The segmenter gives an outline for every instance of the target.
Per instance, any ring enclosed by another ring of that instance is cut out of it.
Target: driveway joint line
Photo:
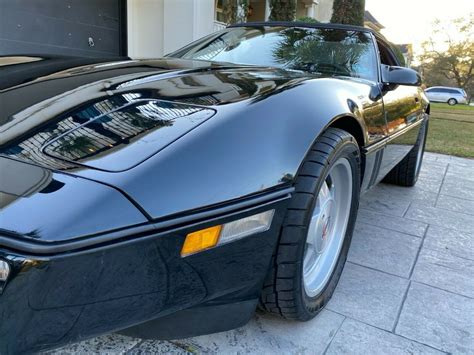
[[[345,321],[348,319],[358,322],[373,328],[377,329],[386,333],[391,334],[397,337],[399,337],[411,342],[422,345],[445,354],[449,353],[445,351],[428,344],[424,343],[420,341],[409,338],[401,334],[395,333],[392,332],[386,329],[381,328],[377,326],[347,315],[331,309],[326,308],[324,309],[327,309],[334,313],[338,314],[347,318],[343,321]]]
[[[423,204],[419,205],[420,208],[427,207],[433,208],[438,210],[453,213],[463,215],[466,217],[472,217],[473,215],[468,213],[456,211],[453,211],[453,210],[440,207],[437,207],[422,205]],[[417,220],[408,216],[404,218],[411,220],[409,221],[413,221],[424,222],[421,220]],[[445,228],[446,228],[458,231],[460,231],[452,228],[444,227]],[[469,232],[463,232],[466,233],[471,233]],[[454,197],[456,196],[452,196],[450,197]],[[427,224],[431,224],[433,223],[429,223]]]
[[[361,267],[366,268],[370,270],[378,272],[391,276],[406,280],[410,280],[408,278],[398,275],[372,267],[361,264],[348,260],[345,262]]]
[[[422,238],[422,236],[413,234],[398,230],[397,229],[379,225],[378,224],[365,221],[358,221],[358,223],[369,225],[371,226],[380,228],[388,231],[395,232],[408,236],[413,237],[420,239]],[[416,222],[425,224],[423,233],[425,233],[428,224],[424,222],[416,221],[414,222]],[[379,215],[386,217],[382,214]],[[408,220],[412,222],[414,221],[412,220]],[[369,210],[364,209],[367,211]],[[404,217],[399,217],[402,218]]]
[[[347,320],[347,316],[343,315],[341,315],[345,318],[343,320],[334,334],[330,340],[328,344],[322,353],[322,355],[325,355],[330,347],[333,341],[339,332],[343,325],[346,321]],[[326,310],[332,312],[334,311]]]
[[[470,199],[465,197],[453,196],[445,193],[441,193],[440,192],[439,197],[449,197],[454,198],[468,202],[470,202],[474,201],[474,199]],[[435,207],[437,207],[436,204]]]
[[[442,193],[444,194],[438,194],[438,196],[439,198],[439,195],[443,195],[444,196],[453,198],[462,199],[466,201],[474,201],[474,199],[464,198],[458,196],[460,195],[455,195],[448,193]],[[438,208],[440,208],[436,206],[437,202],[436,200],[436,203],[434,207]]]
[[[456,292],[441,288],[440,287],[429,284],[415,280],[409,280],[412,282],[417,284],[435,289],[441,291],[449,293],[453,295],[459,296],[467,299],[474,300],[474,297],[469,296]]]
[[[437,248],[434,247],[424,246],[425,249],[436,252],[455,257],[469,262],[473,262],[474,260],[474,258],[470,258],[459,254],[455,251]]]
[[[398,325],[401,314],[406,301],[411,284],[412,281],[410,280],[405,291],[401,302],[399,308],[397,312],[396,318],[394,324],[392,328],[392,333],[396,334],[395,333],[396,329]]]
[[[430,225],[428,223],[428,225],[425,230],[425,232],[422,238],[413,263],[410,269],[408,279],[411,280],[414,272],[414,270],[418,261],[419,256],[423,247]]]
[[[398,234],[401,234],[401,237],[406,238],[410,237],[410,241],[413,238],[417,238],[418,240],[422,239],[423,236],[419,236],[412,234],[411,234],[394,229],[383,227],[374,223],[375,224],[369,223],[371,222],[359,221],[356,223],[360,224],[378,228],[382,229],[386,231],[394,232]],[[386,236],[380,236],[380,238],[389,238]],[[423,235],[425,232],[425,231],[423,231]],[[426,226],[425,229],[426,230]]]
[[[450,163],[447,163],[440,186],[438,190],[437,196],[436,198],[435,207],[437,206],[440,194],[441,194],[442,188],[444,184],[447,174],[447,173],[449,169]]]
[[[413,201],[410,201],[408,205],[403,213],[402,217],[405,218],[405,217],[409,210],[411,206]]]

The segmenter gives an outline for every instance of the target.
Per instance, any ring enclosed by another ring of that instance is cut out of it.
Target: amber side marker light
[[[190,233],[187,235],[181,251],[181,256],[184,257],[193,254],[218,246],[238,240],[250,235],[266,231],[270,228],[274,213],[274,210],[270,210],[221,225],[217,225]]]
[[[206,249],[211,248],[217,245],[222,227],[221,225],[211,227],[191,233],[187,235],[183,246],[181,252],[181,256],[189,255]]]

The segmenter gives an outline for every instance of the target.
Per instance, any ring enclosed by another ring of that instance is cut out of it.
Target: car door
[[[440,99],[440,93],[437,88],[431,88],[427,90],[426,91],[427,96],[430,101],[439,101]]]
[[[383,178],[397,163],[401,161],[412,148],[416,142],[423,112],[421,95],[422,91],[420,87],[403,85],[387,85],[382,83],[382,97],[384,108],[387,127],[387,144],[384,150],[380,166],[379,176]],[[389,45],[380,39],[377,40],[380,61],[381,65],[398,66],[399,64]]]
[[[452,96],[452,95],[449,89],[444,88],[440,88],[442,89],[439,89],[439,93],[437,101],[442,102],[447,102]]]

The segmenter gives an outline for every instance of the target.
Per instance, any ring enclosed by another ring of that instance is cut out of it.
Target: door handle
[[[415,103],[419,103],[420,100],[419,97],[416,96],[414,97]]]

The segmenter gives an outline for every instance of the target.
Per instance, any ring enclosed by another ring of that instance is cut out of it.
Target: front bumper
[[[45,350],[106,333],[119,331],[132,327],[126,333],[137,336],[163,338],[177,338],[230,329],[243,324],[252,316],[277,240],[282,219],[289,198],[288,194],[264,203],[180,227],[172,227],[146,235],[125,237],[88,248],[65,251],[52,255],[39,255],[0,248],[0,258],[9,261],[12,271],[0,297],[0,353],[15,353]],[[276,209],[271,228],[267,231],[249,236],[241,240],[183,258],[179,255],[186,235],[193,231],[265,211],[271,209]]]

